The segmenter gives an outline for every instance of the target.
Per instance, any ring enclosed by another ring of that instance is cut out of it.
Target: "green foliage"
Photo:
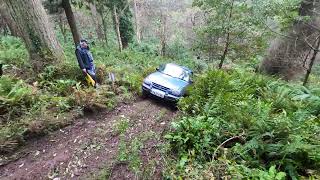
[[[142,160],[140,157],[141,150],[144,146],[144,143],[152,137],[154,136],[154,133],[143,133],[133,139],[128,139],[131,141],[127,142],[126,141],[125,132],[124,132],[120,134],[119,146],[118,155],[117,154],[118,161],[123,163],[128,163],[129,168],[135,173],[137,177],[141,176],[142,173],[146,173],[141,171]]]
[[[0,115],[4,115],[4,114],[9,112],[12,116],[18,115],[28,108],[30,108],[37,98],[34,94],[31,87],[29,86],[21,80],[15,79],[9,76],[2,76],[0,79]]]
[[[298,15],[298,7],[300,0],[287,1],[261,0],[253,1],[231,0],[196,0],[192,2],[194,6],[201,8],[201,10],[206,12],[205,25],[197,28],[196,30],[198,38],[195,47],[205,53],[210,61],[223,58],[223,54],[226,54],[226,59],[235,60],[246,59],[260,55],[266,50],[268,41],[272,36],[273,30],[279,31],[291,26],[294,21],[300,18]]]
[[[134,32],[132,20],[132,14],[129,8],[126,8],[123,15],[121,15],[119,21],[120,22],[119,29],[120,27],[121,40],[123,43],[124,47],[127,47],[130,42],[131,44],[134,34]]]
[[[302,1],[300,0],[281,1],[269,0],[257,0],[252,2],[251,7],[252,5],[252,12],[253,16],[249,17],[254,22],[259,25],[263,27],[271,23],[267,23],[267,21],[266,17],[269,17],[268,21],[278,25],[279,30],[283,31],[292,26],[292,23],[297,20],[302,20],[303,17],[299,17],[298,12],[299,7]]]
[[[61,124],[65,124],[68,120],[65,119],[60,122],[61,118],[54,118],[54,114],[59,114],[70,110],[74,103],[71,98],[49,96],[44,93],[42,94],[37,88],[37,87],[26,84],[23,80],[10,77],[11,76],[2,76],[0,79],[0,126],[0,143],[4,145],[0,147],[0,152],[5,152],[9,149],[13,148],[10,142],[13,141],[13,146],[18,146],[28,134],[35,133],[41,134],[48,129],[56,127],[60,127]],[[50,111],[54,111],[50,117],[48,115]],[[39,120],[39,117],[44,118]],[[6,146],[7,142],[9,146]]]
[[[251,179],[270,180],[268,179],[281,180],[285,180],[287,176],[285,172],[282,172],[276,169],[276,166],[272,166],[268,169],[263,170],[259,169],[255,169],[253,168],[251,169],[241,165],[230,164],[228,168],[228,170],[231,176],[236,177],[239,179],[244,179],[246,178]]]
[[[129,47],[134,51],[136,51],[141,52],[148,55],[154,56],[158,54],[158,51],[156,42],[151,41],[149,42],[144,41],[140,43],[134,42],[129,45]]]
[[[109,179],[111,174],[111,170],[109,168],[105,168],[99,172],[98,176],[93,179],[100,180],[104,180]]]
[[[167,56],[174,59],[187,59],[191,57],[189,50],[186,46],[186,41],[185,43],[181,37],[179,37],[174,41],[169,44],[168,47],[166,54],[166,56]]]
[[[283,180],[285,179],[286,175],[284,172],[277,172],[276,167],[274,166],[272,166],[270,167],[268,172],[262,171],[260,169],[259,174],[257,178],[264,179],[268,179]]]
[[[9,36],[0,36],[0,63],[10,65],[14,65],[19,66],[19,67],[28,65],[27,58],[28,60],[28,53],[24,45],[20,39],[15,37]]]
[[[124,134],[120,134],[119,144],[119,148],[117,158],[118,156],[118,161],[126,161],[128,158],[128,150],[127,145],[125,141],[125,137]]]
[[[62,1],[60,0],[46,0],[42,2],[45,9],[46,8],[50,14],[57,13],[59,12],[59,8],[63,8],[61,7],[61,3]]]
[[[115,133],[116,134],[121,134],[125,133],[129,126],[129,120],[123,117],[124,118],[122,118],[119,120],[118,120],[117,124],[114,125]]]
[[[45,86],[49,84],[58,79],[72,79],[77,81],[81,81],[83,78],[83,74],[79,73],[79,68],[75,63],[75,62],[70,61],[72,62],[65,62],[56,66],[48,66],[39,74],[38,75],[38,81],[40,82],[40,86]]]
[[[121,36],[121,40],[123,44],[124,47],[127,47],[132,41],[134,35],[134,31],[132,19],[133,19],[132,13],[128,5],[129,1],[127,0],[109,0],[107,4],[106,4],[113,12],[113,8],[116,7],[119,18],[119,27]]]
[[[171,59],[167,59],[143,52],[135,48],[129,48],[120,53],[117,49],[101,46],[99,44],[90,46],[92,51],[97,69],[97,76],[100,86],[98,90],[87,88],[85,80],[76,60],[74,52],[74,46],[72,41],[64,44],[64,49],[66,60],[59,64],[48,66],[40,73],[34,76],[30,72],[19,68],[26,68],[24,63],[28,60],[27,52],[21,41],[15,37],[1,37],[0,46],[1,58],[3,54],[5,61],[5,75],[0,78],[0,120],[1,124],[0,131],[1,136],[0,141],[1,143],[10,145],[10,151],[12,151],[11,143],[16,147],[32,134],[40,135],[69,123],[73,118],[64,119],[64,115],[81,114],[83,109],[95,111],[95,108],[102,107],[111,110],[120,102],[130,101],[134,98],[133,94],[139,94],[141,90],[141,83],[144,77],[155,70],[155,68],[161,64],[172,61]],[[205,67],[196,63],[191,59],[177,60],[177,63],[192,67],[197,67],[199,70]],[[110,82],[108,75],[110,72],[115,74],[116,82]],[[20,78],[12,78],[21,76],[19,72],[24,72]],[[12,70],[6,68],[11,68],[11,64],[15,66]],[[7,145],[2,147],[7,150]],[[6,150],[0,149],[0,151],[8,151]]]
[[[76,86],[77,84],[78,83],[74,80],[56,80],[50,88],[50,91],[55,94],[57,94],[61,96],[66,96],[70,95],[70,92],[72,92],[72,88]]]
[[[258,176],[262,178],[274,176],[272,165],[282,171],[286,172],[289,177],[294,178],[304,175],[306,171],[310,169],[319,171],[320,164],[319,147],[320,137],[314,134],[319,134],[320,130],[319,125],[319,103],[320,105],[318,90],[309,90],[303,87],[295,85],[291,85],[258,75],[236,71],[227,73],[222,71],[209,71],[198,78],[190,92],[190,96],[180,101],[180,108],[185,115],[182,119],[172,124],[175,131],[165,136],[170,140],[172,147],[178,154],[181,159],[193,159],[200,162],[206,162],[222,156],[226,157],[226,161],[230,161],[250,169],[255,169],[262,170],[271,168],[267,174],[263,173]],[[229,150],[221,153],[219,146]],[[278,177],[283,177],[282,173]],[[230,138],[232,139],[226,142]]]

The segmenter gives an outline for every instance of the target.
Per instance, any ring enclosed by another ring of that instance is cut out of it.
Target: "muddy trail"
[[[163,160],[161,152],[162,136],[164,132],[170,125],[171,120],[177,115],[177,111],[164,103],[160,103],[153,100],[137,100],[135,103],[119,105],[113,112],[101,112],[100,114],[78,119],[71,125],[41,138],[30,141],[27,146],[23,147],[18,153],[21,157],[16,160],[4,165],[0,166],[0,179],[54,179],[56,180],[65,179],[140,179],[143,177],[149,179],[162,179],[161,173],[163,168]]]

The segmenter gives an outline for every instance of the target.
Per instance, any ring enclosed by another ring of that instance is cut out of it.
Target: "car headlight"
[[[144,82],[143,83],[147,85],[151,85],[152,81],[148,78],[144,79]]]
[[[172,95],[179,96],[181,95],[181,90],[172,89],[171,92]]]

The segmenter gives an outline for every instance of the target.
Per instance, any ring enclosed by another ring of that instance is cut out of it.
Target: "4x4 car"
[[[142,86],[142,92],[144,96],[148,95],[150,94],[166,100],[173,101],[175,102],[185,95],[186,88],[192,83],[191,77],[193,73],[189,68],[170,63],[168,64],[162,65],[158,68],[156,69],[157,71],[147,76],[144,80]]]

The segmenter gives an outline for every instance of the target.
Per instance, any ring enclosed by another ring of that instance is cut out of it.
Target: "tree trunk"
[[[107,26],[106,17],[104,15],[103,11],[99,9],[98,8],[98,12],[101,17],[103,29],[103,33],[105,42],[105,45],[108,46],[108,42],[107,31]]]
[[[226,32],[227,32],[226,41],[224,51],[220,59],[220,62],[218,68],[221,69],[226,58],[229,51],[229,46],[231,42],[230,41],[230,23],[233,13],[234,0],[233,0],[231,5],[229,14],[228,25]]]
[[[214,39],[217,39],[213,37],[215,36],[210,36],[208,37],[209,41],[208,40],[209,44],[209,61],[212,62],[213,62],[215,58],[214,55],[215,50],[214,47],[215,43],[216,45],[216,40]],[[213,69],[213,65],[212,63],[212,67]]]
[[[67,42],[67,30],[64,22],[63,19],[64,16],[63,15],[60,11],[58,15],[59,21],[59,27],[64,40],[65,45]]]
[[[143,41],[144,40],[144,36],[145,28],[142,26],[140,26],[140,40]]]
[[[196,15],[192,14],[190,18],[191,19],[192,27],[195,27],[196,25]]]
[[[8,16],[11,27],[24,41],[29,52],[30,61],[33,66],[34,70],[37,72],[41,71],[45,66],[51,64],[55,64],[65,58],[61,47],[55,35],[52,27],[49,21],[46,13],[42,5],[40,0],[4,0],[4,8],[5,12]]]
[[[320,46],[320,38],[318,35],[318,37],[315,44],[316,44],[316,48],[315,46],[313,50],[313,55],[310,60],[309,66],[308,67],[307,72],[304,79],[303,84],[303,86],[306,86],[308,82],[309,77],[311,73],[313,65],[314,65],[314,62],[320,49],[319,50]]]
[[[90,6],[90,8],[92,16],[93,23],[95,24],[95,27],[97,35],[99,41],[103,41],[104,37],[102,29],[102,25],[101,20],[97,12],[96,5],[91,3],[89,4]]]
[[[163,15],[162,11],[161,14],[161,28],[160,32],[161,30],[160,35],[160,52],[161,56],[165,56],[166,54],[166,46],[167,44],[166,39],[167,41],[166,36],[166,15]]]
[[[79,43],[80,41],[80,33],[78,31],[75,19],[70,2],[69,0],[62,0],[62,4],[61,4],[65,12],[68,22],[69,25],[73,36],[73,38],[75,45]]]
[[[7,13],[5,6],[6,8],[4,1],[1,1],[0,4],[0,14],[4,21],[8,27],[12,36],[18,36],[18,33],[16,31],[17,27],[15,27],[15,25],[13,21],[12,16],[11,18],[9,13],[8,15],[8,11]]]
[[[7,29],[6,31],[7,27],[6,22],[5,23],[4,19],[0,13],[0,31],[4,33],[3,34],[5,37],[7,34]]]
[[[228,31],[227,35],[226,42],[223,54],[221,57],[220,62],[218,68],[221,69],[228,53],[229,52],[230,38],[230,34]]]
[[[134,0],[134,10],[135,14],[136,34],[136,38],[138,43],[140,44],[141,42],[141,35],[140,20],[139,13],[137,5],[137,0]]]
[[[3,35],[5,36],[9,35],[9,30],[7,29],[7,25],[5,23],[5,26],[3,28]]]
[[[114,13],[115,27],[118,41],[119,49],[120,53],[123,49],[122,40],[121,41],[120,27],[119,18],[117,13],[117,9],[115,5],[114,5],[113,9]]]

